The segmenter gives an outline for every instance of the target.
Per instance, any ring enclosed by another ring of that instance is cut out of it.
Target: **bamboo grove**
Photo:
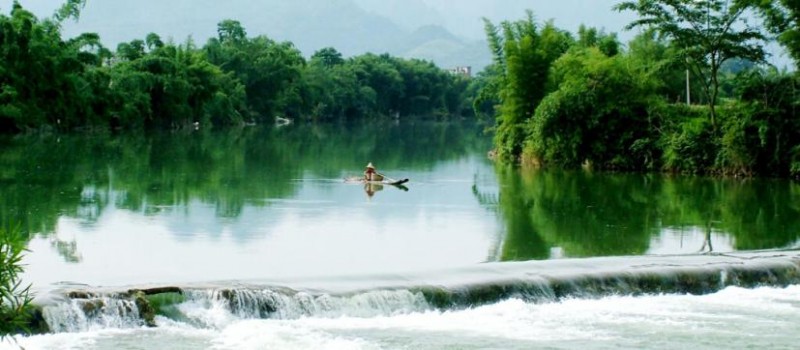
[[[40,19],[15,2],[9,15],[0,15],[0,119],[0,132],[17,132],[43,129],[65,131],[80,129],[116,130],[173,129],[200,126],[222,127],[235,125],[272,123],[276,116],[327,121],[364,120],[381,116],[420,115],[442,118],[472,112],[469,103],[462,104],[468,81],[422,60],[396,58],[388,55],[366,54],[346,59],[332,47],[320,50],[307,60],[290,42],[277,42],[265,36],[249,37],[239,22],[227,19],[218,24],[218,36],[200,47],[190,39],[180,44],[165,42],[156,33],[120,45],[113,51],[103,46],[98,34],[88,33],[64,40],[61,34],[61,23],[78,15],[86,0],[70,0],[52,18]]]
[[[473,103],[478,114],[496,117],[495,155],[502,160],[536,166],[585,167],[610,170],[679,172],[735,175],[800,176],[800,118],[796,115],[798,74],[768,66],[764,46],[772,40],[780,41],[797,62],[800,58],[800,41],[797,32],[800,9],[796,1],[670,0],[638,0],[619,3],[615,10],[635,12],[639,18],[626,27],[639,33],[625,46],[614,35],[582,26],[576,36],[554,26],[553,22],[537,23],[532,12],[522,20],[497,24],[486,21],[486,32],[495,62],[480,76],[482,88]]]

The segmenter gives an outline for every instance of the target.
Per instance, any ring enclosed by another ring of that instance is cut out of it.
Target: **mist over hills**
[[[482,18],[487,18],[495,22],[520,19],[525,16],[525,10],[530,9],[539,21],[553,20],[558,27],[575,32],[581,24],[604,29],[609,32],[621,32],[623,27],[633,19],[634,15],[630,13],[619,13],[612,10],[613,5],[622,1],[620,0],[443,0],[353,0],[360,6],[368,11],[390,18],[402,26],[414,28],[426,25],[437,24],[458,36],[470,40],[484,39],[484,34]],[[636,33],[620,33],[622,37],[630,37]]]
[[[526,9],[531,9],[539,21],[553,20],[557,26],[575,32],[581,23],[616,33],[624,44],[638,32],[623,31],[623,27],[636,17],[631,13],[620,13],[610,10],[619,0],[328,0],[285,1],[281,0],[230,0],[223,2],[211,0],[142,0],[136,1],[88,0],[79,22],[65,24],[65,36],[72,36],[85,32],[99,32],[105,45],[113,49],[121,42],[144,38],[150,31],[159,34],[164,39],[183,43],[189,36],[200,46],[209,38],[216,36],[216,24],[223,19],[240,20],[250,36],[265,35],[277,41],[292,41],[307,57],[323,47],[334,47],[348,57],[368,52],[387,53],[401,57],[431,60],[441,67],[472,66],[476,72],[492,61],[485,42],[482,18],[486,17],[496,23],[505,20],[515,20],[524,17]],[[40,16],[50,16],[62,0],[19,0],[24,6]],[[0,11],[7,13],[13,0],[0,0]],[[780,55],[781,49],[774,46],[772,51]]]
[[[187,0],[95,1],[89,0],[78,23],[69,22],[64,25],[65,36],[72,36],[85,32],[97,32],[106,46],[115,49],[118,43],[143,38],[150,32],[155,32],[165,40],[182,42],[191,37],[199,46],[215,35],[217,23],[225,19],[240,20],[250,36],[265,35],[277,41],[292,41],[307,57],[323,47],[333,47],[348,56],[371,52],[431,60],[443,68],[465,65],[482,67],[490,63],[489,53],[483,40],[467,40],[451,33],[443,27],[430,24],[416,27],[396,23],[393,19],[365,9],[353,0],[311,0],[292,2],[277,0],[231,0],[224,2],[209,0]],[[40,16],[49,16],[59,4],[55,1],[46,4],[35,0],[22,0],[21,4]],[[0,10],[6,12],[11,5],[2,0]],[[436,21],[434,12],[429,21]]]

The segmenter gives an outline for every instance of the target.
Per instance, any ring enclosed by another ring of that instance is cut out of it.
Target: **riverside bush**
[[[21,262],[25,248],[25,240],[20,234],[18,229],[8,229],[0,228],[0,337],[27,332],[31,310],[31,303],[30,286],[24,287],[18,276],[23,270]]]

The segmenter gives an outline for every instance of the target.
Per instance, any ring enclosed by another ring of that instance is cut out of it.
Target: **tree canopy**
[[[716,104],[719,93],[719,70],[724,62],[733,58],[741,58],[756,62],[764,62],[765,52],[763,46],[766,36],[761,27],[750,24],[745,15],[753,6],[746,1],[726,0],[638,0],[622,2],[614,7],[619,11],[636,11],[640,18],[627,25],[626,29],[641,27],[652,28],[661,35],[670,39],[676,47],[681,48],[687,66],[695,77],[702,82],[703,91],[708,102],[712,127],[717,128],[716,111]]]
[[[322,49],[308,61],[291,42],[279,42],[263,35],[251,37],[237,20],[223,20],[217,26],[217,36],[200,47],[190,39],[182,43],[166,42],[155,32],[140,39],[119,43],[114,51],[105,48],[96,33],[85,33],[68,40],[62,39],[60,25],[65,20],[78,18],[86,0],[70,0],[60,7],[52,18],[41,20],[15,2],[8,16],[0,15],[0,96],[0,133],[42,129],[64,130],[85,129],[168,129],[239,125],[252,123],[271,124],[277,116],[321,120],[363,120],[384,117],[414,116],[444,118],[472,112],[463,107],[468,83],[464,77],[456,76],[425,61],[370,54],[346,58],[333,48]]]
[[[615,9],[636,11],[640,17],[627,27],[644,29],[627,45],[621,45],[615,34],[582,25],[575,35],[554,27],[553,22],[537,23],[530,11],[522,20],[497,24],[485,21],[488,46],[495,59],[493,65],[478,75],[473,85],[478,89],[473,105],[476,115],[495,116],[495,153],[500,160],[540,166],[581,167],[621,170],[656,170],[677,172],[791,176],[800,176],[800,122],[797,116],[797,75],[775,71],[764,64],[764,45],[769,37],[762,27],[751,22],[756,11],[771,22],[773,33],[790,36],[791,6],[757,6],[756,2],[738,1],[641,0],[621,2]],[[695,74],[688,88],[704,91],[692,102],[706,105],[684,104],[687,91],[687,69]]]

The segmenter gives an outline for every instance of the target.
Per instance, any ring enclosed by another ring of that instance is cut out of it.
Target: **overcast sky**
[[[613,31],[618,31],[633,18],[632,14],[615,12],[610,9],[619,0],[428,0],[351,0],[363,9],[386,17],[410,29],[424,25],[435,24],[443,26],[455,34],[470,39],[483,39],[483,30],[482,17],[486,17],[494,21],[523,18],[526,9],[532,9],[540,21],[554,19],[557,26],[574,31],[581,23]],[[144,12],[151,7],[154,11],[161,9],[149,3],[154,1],[102,0],[88,0],[85,12],[93,19],[98,17],[117,18],[124,22],[129,12],[113,11],[114,8],[125,9],[131,4],[138,4]],[[190,12],[183,13],[181,19],[190,21],[214,13],[227,12],[226,7],[240,7],[257,2],[252,0],[230,0],[213,2],[219,9],[208,8],[205,1],[194,1],[202,7]],[[19,0],[23,5],[38,15],[50,15],[62,0]],[[193,4],[188,0],[163,0],[155,2],[178,8],[185,4]],[[0,0],[0,6],[6,13],[13,0]],[[98,7],[108,11],[101,13],[95,12]],[[302,7],[303,0],[292,2]],[[116,2],[120,6],[107,6]]]
[[[503,20],[512,20],[524,18],[526,9],[532,10],[538,20],[543,21],[553,19],[558,27],[574,31],[582,24],[606,29],[611,32],[618,32],[635,17],[630,13],[619,13],[612,10],[612,6],[620,0],[379,0],[354,0],[366,9],[377,12],[387,17],[403,17],[397,21],[403,24],[420,25],[429,24],[435,20],[455,34],[472,39],[480,39],[484,37],[482,17],[486,17],[495,22]],[[401,12],[404,7],[412,8],[414,13],[406,15]]]
[[[229,18],[241,19],[250,34],[266,34],[276,39],[297,41],[318,35],[323,42],[329,33],[317,33],[313,30],[303,31],[302,26],[307,25],[319,31],[321,23],[312,23],[326,20],[318,14],[312,17],[305,15],[323,9],[332,16],[337,16],[340,8],[343,16],[377,15],[410,32],[424,25],[438,25],[467,40],[480,40],[484,38],[482,18],[486,17],[495,22],[524,18],[526,9],[531,9],[539,21],[553,20],[557,26],[575,32],[581,24],[617,33],[624,44],[635,35],[637,31],[623,31],[623,27],[636,17],[632,12],[620,13],[612,10],[612,6],[621,0],[296,0],[226,0],[88,0],[80,23],[65,25],[65,34],[69,36],[88,31],[98,32],[110,47],[115,47],[118,42],[141,38],[150,31],[180,42],[190,35],[201,43],[214,34],[218,20]],[[40,16],[49,16],[63,0],[19,0],[24,6]],[[770,48],[773,55],[772,61],[779,66],[790,65],[790,61],[776,45]],[[13,0],[0,0],[0,11],[7,13]]]

